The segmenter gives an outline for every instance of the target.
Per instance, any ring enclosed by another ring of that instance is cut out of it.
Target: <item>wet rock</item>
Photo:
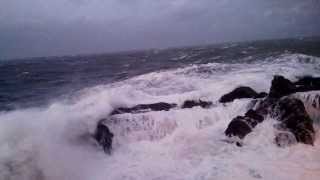
[[[238,116],[232,120],[225,131],[226,136],[230,137],[235,136],[240,137],[238,138],[242,139],[253,130],[251,129],[253,128],[259,123],[263,121],[264,117],[260,115],[255,111],[251,109],[243,116]]]
[[[268,93],[264,92],[260,92],[255,98],[264,98],[268,96]]]
[[[268,114],[272,113],[273,110],[275,106],[278,101],[278,99],[272,98],[266,98],[264,99],[259,101],[255,107],[256,107],[255,110],[257,113],[263,116],[267,116]]]
[[[242,139],[248,134],[252,131],[252,128],[247,121],[248,121],[248,118],[246,118],[243,116],[238,116],[232,120],[225,131],[225,134],[229,137],[236,136]]]
[[[319,77],[306,76],[302,77],[297,81],[294,83],[297,87],[297,92],[303,92],[307,91],[320,90],[320,77]]]
[[[167,111],[173,108],[177,107],[177,104],[171,103],[173,104],[168,103],[160,102],[159,103],[147,104],[140,104],[130,108],[122,107],[118,108],[111,112],[111,116],[112,115],[127,113],[140,113],[150,111]]]
[[[318,78],[307,76],[301,78],[296,82],[294,83],[287,79],[282,76],[277,75],[272,79],[272,84],[270,89],[269,98],[274,98],[278,99],[285,96],[298,92],[304,92],[316,90],[320,90],[320,78]]]
[[[94,137],[99,144],[103,149],[105,153],[109,154],[111,153],[112,145],[112,141],[114,136],[112,132],[110,130],[106,125],[102,123],[104,120],[103,118],[98,124],[96,130],[94,134]]]
[[[264,119],[264,117],[263,116],[259,114],[255,111],[251,109],[250,110],[246,112],[245,116],[250,118],[253,119],[259,123],[261,123]]]
[[[222,96],[218,101],[222,103],[231,102],[236,99],[247,98],[258,98],[265,97],[266,95],[266,93],[259,93],[259,94],[251,88],[246,86],[240,86],[242,87],[238,87],[229,93],[226,94]]]
[[[270,114],[277,118],[280,122],[278,128],[287,133],[280,133],[276,135],[275,142],[278,146],[283,146],[294,143],[294,141],[303,143],[313,145],[315,136],[315,132],[314,130],[312,121],[305,109],[304,105],[302,101],[296,98],[292,97],[284,97],[296,92],[298,88],[297,89],[296,85],[287,79],[282,76],[275,76],[272,81],[269,95],[264,99],[256,103],[256,110],[250,110],[243,116],[238,116],[231,121],[226,130],[225,133],[228,136],[236,136],[241,139],[251,132],[256,125],[264,120],[264,116]],[[303,85],[307,86],[311,86],[313,80],[305,80],[295,84],[305,84]],[[291,138],[293,134],[294,138]],[[290,137],[290,133],[292,134]]]
[[[209,108],[212,104],[212,102],[208,101],[204,101],[200,100],[196,101],[194,100],[188,100],[184,102],[182,106],[182,108],[192,108],[196,106],[199,106],[203,108]]]
[[[271,100],[266,100],[261,102],[259,107],[255,110],[250,109],[244,116],[238,116],[231,121],[226,130],[225,133],[228,137],[236,136],[242,139],[248,134],[249,134],[256,125],[264,120],[264,116],[271,112],[272,115],[276,117],[279,121],[277,128],[283,132],[277,134],[275,138],[275,143],[279,146],[283,147],[297,142],[313,145],[315,136],[315,132],[313,126],[312,120],[307,113],[301,100],[294,98],[286,97],[281,99],[275,103]]]
[[[277,118],[280,122],[280,127],[293,133],[297,141],[302,143],[307,144],[313,145],[315,138],[315,131],[314,129],[312,120],[307,113],[304,106],[303,102],[299,99],[286,97],[286,98],[281,99],[277,104],[275,111]]]
[[[283,76],[275,75],[272,81],[270,90],[269,95],[268,97],[278,99],[284,96],[286,96],[293,93],[297,90],[295,85],[289,80],[283,77]]]

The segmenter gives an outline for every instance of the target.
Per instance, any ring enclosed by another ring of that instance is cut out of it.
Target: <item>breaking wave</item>
[[[231,119],[246,112],[249,99],[237,100],[233,103],[225,105],[217,103],[211,109],[202,109],[197,107],[190,109],[176,109],[166,112],[150,112],[143,114],[125,114],[114,117],[109,121],[111,130],[115,133],[114,150],[111,156],[106,156],[103,152],[90,137],[98,120],[107,116],[114,107],[125,106],[163,101],[181,104],[186,99],[202,99],[217,102],[221,95],[240,85],[247,85],[258,91],[268,91],[273,75],[280,74],[292,80],[304,75],[320,76],[320,58],[298,54],[284,54],[277,57],[272,57],[252,63],[243,63],[233,64],[213,63],[198,65],[193,65],[173,70],[155,72],[138,76],[119,82],[85,89],[75,95],[71,100],[53,103],[48,107],[42,107],[17,110],[0,114],[0,178],[6,180],[68,180],[72,179],[83,180],[115,180],[154,179],[158,180],[213,179],[284,179],[292,180],[311,179],[317,180],[320,176],[320,138],[318,132],[314,147],[301,144],[279,149],[273,142],[274,132],[274,120],[269,118],[259,125],[245,138],[243,148],[225,142],[224,131]],[[318,98],[319,92],[314,92],[310,95],[296,95],[304,100],[307,109],[314,111],[319,110],[319,100],[314,107],[313,103]],[[320,117],[314,114],[315,119]]]

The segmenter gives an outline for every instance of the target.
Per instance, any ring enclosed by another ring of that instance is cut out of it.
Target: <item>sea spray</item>
[[[0,178],[7,180],[57,180],[76,179],[80,180],[161,179],[179,180],[184,179],[232,179],[236,177],[240,179],[288,179],[292,180],[309,179],[318,179],[320,170],[320,138],[317,132],[315,146],[299,144],[285,148],[279,148],[273,142],[275,131],[274,127],[275,119],[268,118],[254,129],[243,142],[243,148],[225,142],[224,131],[231,119],[237,115],[242,115],[246,112],[249,99],[237,100],[229,104],[218,104],[209,109],[196,108],[161,112],[152,112],[144,114],[145,121],[135,129],[130,123],[135,122],[139,123],[139,115],[124,115],[129,122],[120,121],[119,126],[113,125],[112,129],[116,135],[114,148],[110,156],[105,155],[102,150],[91,137],[97,122],[102,118],[106,118],[113,108],[121,106],[131,106],[137,104],[163,101],[181,104],[185,99],[205,99],[215,102],[225,93],[240,85],[247,85],[258,91],[268,91],[272,77],[276,74],[281,74],[293,80],[298,76],[309,74],[320,75],[319,68],[319,58],[297,54],[284,54],[278,57],[270,57],[266,60],[253,63],[212,63],[201,65],[193,65],[182,68],[145,74],[111,84],[101,85],[83,90],[69,101],[57,102],[45,107],[22,109],[0,113]],[[132,128],[129,132],[127,127]]]

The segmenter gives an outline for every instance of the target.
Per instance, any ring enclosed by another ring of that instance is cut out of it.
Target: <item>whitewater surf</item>
[[[269,54],[260,58],[247,56],[231,63],[220,61],[193,63],[168,69],[164,68],[136,74],[110,83],[97,84],[85,87],[75,93],[66,100],[62,98],[50,101],[45,105],[36,105],[0,111],[0,179],[7,180],[71,180],[143,180],[180,180],[239,179],[270,179],[293,180],[309,179],[317,180],[320,176],[320,160],[319,105],[312,106],[308,100],[320,93],[315,91],[308,95],[296,95],[304,100],[306,109],[312,116],[316,132],[315,146],[296,144],[282,149],[274,144],[275,126],[276,121],[270,117],[256,127],[244,140],[244,145],[240,147],[225,142],[224,131],[233,117],[244,114],[247,110],[250,99],[240,99],[228,104],[218,103],[219,98],[224,94],[241,85],[248,85],[259,92],[268,91],[273,76],[277,74],[282,75],[292,80],[305,75],[320,76],[320,58],[315,56],[286,52],[279,54]],[[173,109],[169,111],[148,112],[141,114],[121,114],[110,123],[110,128],[114,134],[113,150],[110,156],[105,154],[91,137],[99,120],[106,117],[114,108],[123,106],[128,107],[145,103],[165,102],[181,104],[187,99],[200,99],[215,102],[213,107],[206,109],[196,107],[189,109]],[[172,59],[178,61],[192,55],[184,54]]]

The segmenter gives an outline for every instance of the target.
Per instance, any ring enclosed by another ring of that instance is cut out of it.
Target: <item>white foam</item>
[[[203,99],[216,101],[225,93],[240,85],[250,86],[259,91],[268,91],[272,77],[276,74],[281,74],[293,80],[298,76],[309,74],[319,75],[319,58],[311,57],[297,54],[285,54],[277,59],[273,57],[265,61],[251,64],[226,64],[212,63],[204,65],[195,65],[174,70],[150,73],[109,85],[103,85],[84,90],[68,103],[56,103],[47,108],[39,108],[20,110],[0,114],[0,179],[29,180],[66,180],[75,179],[80,180],[155,179],[159,180],[166,179],[174,180],[197,179],[275,179],[285,180],[318,179],[320,175],[320,138],[318,132],[314,147],[300,144],[284,148],[278,148],[273,144],[274,132],[274,120],[268,119],[259,125],[246,137],[242,148],[225,142],[224,130],[232,118],[245,112],[249,99],[237,100],[233,103],[225,105],[219,104],[213,108],[207,109],[196,108],[163,112],[151,112],[144,115],[145,121],[139,121],[140,115],[120,115],[127,118],[129,122],[121,121],[117,127],[115,123],[111,128],[116,135],[114,150],[111,156],[107,156],[95,144],[90,138],[89,133],[94,131],[95,125],[99,119],[106,117],[113,107],[122,106],[129,106],[141,103],[149,103],[162,101],[169,102],[181,103],[186,99]],[[132,123],[138,123],[135,127]]]

